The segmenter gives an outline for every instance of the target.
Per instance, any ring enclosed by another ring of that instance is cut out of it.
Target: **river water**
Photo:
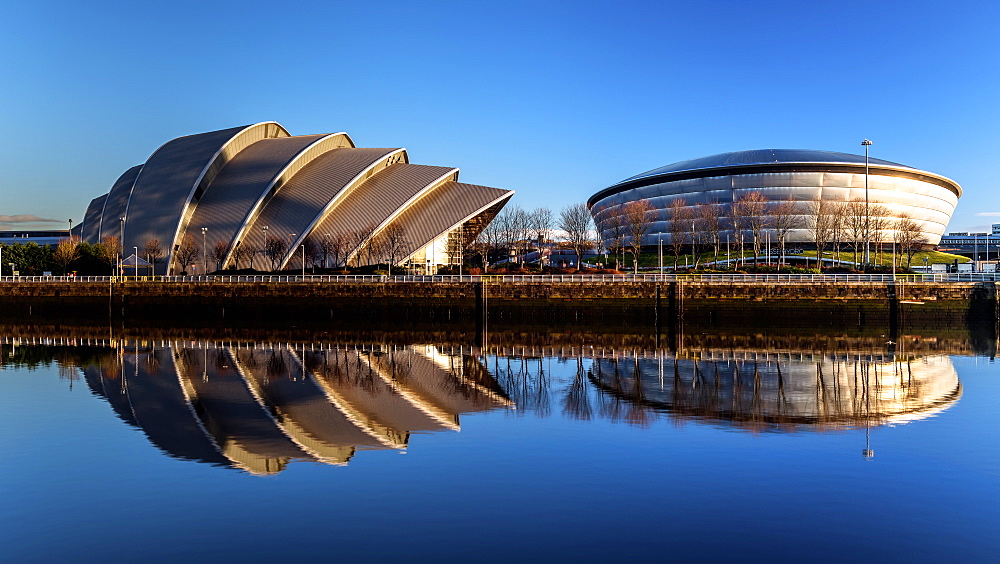
[[[5,561],[170,561],[324,559],[483,561],[620,560],[635,558],[761,561],[994,561],[1000,545],[1000,440],[1000,369],[966,337],[906,336],[904,342],[808,334],[762,341],[712,338],[677,348],[591,334],[574,346],[512,332],[495,345],[408,333],[356,341],[325,335],[285,340],[214,338],[76,337],[69,328],[26,339],[8,335],[3,339],[0,402],[0,545]]]

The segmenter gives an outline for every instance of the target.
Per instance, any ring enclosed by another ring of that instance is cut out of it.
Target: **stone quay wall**
[[[345,300],[444,300],[452,303],[475,302],[484,299],[500,302],[549,301],[596,302],[609,300],[642,301],[670,295],[685,299],[759,301],[816,300],[852,301],[857,300],[908,300],[966,302],[979,297],[996,299],[997,284],[990,282],[782,282],[648,281],[626,282],[563,281],[499,282],[488,281],[466,282],[216,282],[145,282],[113,282],[0,282],[0,301],[28,303],[33,300],[60,299],[65,301],[122,298],[134,303],[154,301],[158,304],[212,302],[239,300],[265,305],[269,302]]]

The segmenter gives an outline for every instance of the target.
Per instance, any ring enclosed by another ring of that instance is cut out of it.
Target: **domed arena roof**
[[[724,153],[682,161],[660,167],[629,178],[621,182],[626,182],[646,177],[674,173],[716,168],[754,165],[808,163],[865,164],[865,156],[830,151],[791,149],[758,149]],[[869,158],[870,165],[916,170],[912,167],[880,159]]]

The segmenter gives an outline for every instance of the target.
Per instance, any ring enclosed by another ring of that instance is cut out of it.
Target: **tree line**
[[[690,205],[682,198],[671,200],[665,211],[665,217],[647,200],[638,200],[597,210],[604,244],[616,259],[619,268],[626,252],[632,255],[636,269],[645,238],[659,220],[663,223],[662,231],[666,236],[664,243],[672,253],[676,269],[681,254],[687,249],[691,250],[698,268],[699,250],[710,250],[714,261],[718,261],[723,248],[735,251],[741,256],[752,254],[755,264],[768,241],[773,241],[783,258],[787,252],[787,240],[791,230],[807,230],[819,257],[828,249],[834,252],[838,261],[844,247],[852,250],[856,264],[867,240],[876,249],[891,243],[906,259],[906,268],[910,266],[913,255],[927,243],[917,222],[905,214],[890,218],[893,214],[884,204],[858,199],[840,201],[822,200],[818,202],[769,201],[759,190],[740,196],[730,203],[710,202]]]

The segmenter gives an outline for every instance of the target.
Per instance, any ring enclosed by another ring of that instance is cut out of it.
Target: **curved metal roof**
[[[109,236],[119,237],[119,218],[124,217],[129,199],[133,190],[134,184],[144,165],[136,165],[123,173],[116,181],[109,192],[105,201],[95,242],[99,242],[103,238]]]
[[[276,122],[263,122],[257,124],[181,137],[164,144],[147,160],[135,182],[126,212],[124,247],[144,246],[148,239],[158,239],[165,252],[165,264],[170,265],[173,260],[174,245],[186,226],[189,207],[196,204],[204,188],[236,153],[255,142],[267,138],[289,136],[288,132]]]
[[[247,220],[247,216],[277,177],[302,150],[325,135],[310,135],[264,139],[249,146],[233,158],[219,173],[209,186],[192,215],[189,225],[194,230],[206,226],[210,228],[208,235],[211,241],[223,241],[230,246],[236,234]]]
[[[865,156],[830,151],[787,149],[760,149],[723,153],[682,161],[657,168],[623,180],[622,183],[642,178],[680,172],[685,172],[716,168],[745,166],[750,165],[805,163],[844,164],[865,164]],[[874,158],[869,158],[869,164],[896,168],[900,168],[923,172],[909,166]]]
[[[513,196],[512,191],[451,181],[447,181],[431,191],[411,205],[395,218],[391,223],[400,225],[404,229],[407,239],[415,242],[414,250],[419,249],[459,225],[501,201],[505,201]]]
[[[259,249],[264,249],[264,236],[261,226],[269,226],[269,237],[285,237],[293,233],[296,239],[288,245],[287,253],[278,264],[286,262],[290,254],[296,249],[299,242],[330,206],[345,194],[359,178],[393,155],[404,151],[400,149],[339,148],[328,151],[316,158],[286,182],[244,231],[241,242],[250,242]]]
[[[99,241],[100,225],[104,207],[108,194],[105,194],[92,200],[87,209],[82,226],[81,233],[81,240],[92,244]]]
[[[308,236],[314,238],[321,238],[326,236],[347,235],[353,230],[371,226],[376,230],[395,214],[401,213],[408,203],[426,190],[445,181],[457,178],[458,169],[454,168],[398,163],[383,170],[364,182],[337,204],[316,226]],[[349,249],[351,254],[358,249]]]

